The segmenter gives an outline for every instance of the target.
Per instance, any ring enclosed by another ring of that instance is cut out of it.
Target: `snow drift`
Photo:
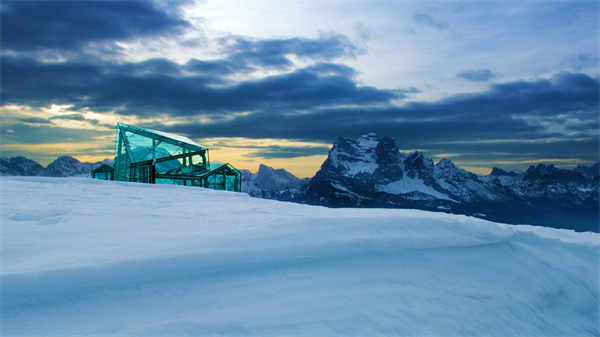
[[[2,177],[0,181],[1,247],[1,335],[6,336],[193,336],[199,335],[254,336],[410,335],[427,336],[487,335],[498,336],[599,336],[599,234],[528,226],[511,226],[459,215],[395,209],[333,209],[252,198],[244,194],[177,186],[108,182],[82,178]]]

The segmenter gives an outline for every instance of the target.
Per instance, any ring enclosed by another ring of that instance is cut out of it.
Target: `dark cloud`
[[[16,121],[27,123],[38,124],[51,124],[51,123],[48,119],[33,117],[25,117],[23,118],[16,118]]]
[[[202,74],[215,76],[219,77],[229,75],[236,73],[244,73],[249,72],[254,70],[252,67],[243,63],[236,62],[226,59],[222,60],[206,61],[194,59],[190,59],[185,65],[183,69],[190,72]]]
[[[457,77],[465,79],[471,81],[481,81],[483,82],[488,81],[495,77],[494,73],[488,69],[479,69],[477,70],[470,70],[462,72],[457,74]]]
[[[289,158],[302,157],[316,155],[326,155],[330,148],[323,146],[309,146],[305,147],[287,146],[268,146],[259,151],[249,153],[247,156],[250,157],[258,157],[266,159],[281,158]]]
[[[3,144],[41,144],[46,143],[85,142],[89,142],[93,137],[111,135],[115,133],[112,131],[87,130],[57,127],[43,126],[33,126],[22,124],[8,124],[0,126],[0,131],[2,135],[1,139]]]
[[[100,43],[127,40],[142,37],[166,34],[176,34],[188,27],[188,23],[175,15],[158,8],[151,1],[3,1],[0,13],[2,48],[6,50],[21,51],[31,51],[49,49],[63,50],[78,49],[85,47],[90,43]]]
[[[214,122],[206,124],[184,124],[171,127],[171,131],[206,137],[235,137],[296,139],[330,142],[340,135],[355,136],[372,131],[395,137],[407,148],[421,148],[425,145],[442,142],[516,138],[525,139],[541,139],[549,137],[590,137],[598,130],[599,79],[584,74],[560,73],[552,78],[532,81],[516,81],[492,85],[486,92],[456,95],[434,102],[412,102],[400,107],[391,105],[392,100],[417,92],[416,88],[388,90],[356,85],[353,68],[333,63],[320,63],[285,74],[229,85],[214,87],[210,85],[218,76],[199,75],[204,66],[215,74],[230,71],[220,69],[216,60],[210,65],[190,61],[184,66],[160,59],[131,64],[41,63],[31,59],[2,56],[2,100],[6,103],[46,106],[51,103],[75,104],[72,110],[86,107],[96,111],[116,110],[122,114],[145,116],[169,115],[174,116],[209,116]],[[198,73],[186,74],[193,65],[199,66]],[[577,123],[566,123],[567,118]]]
[[[435,28],[439,30],[443,30],[449,28],[449,27],[448,23],[436,21],[431,15],[422,13],[416,13],[413,17],[414,22],[431,27]]]
[[[74,114],[59,115],[53,116],[49,118],[50,121],[60,119],[65,120],[84,121],[94,125],[112,127],[115,125],[109,125],[102,123],[101,124],[98,120],[92,119],[86,119],[83,115],[76,113],[72,113]]]
[[[576,153],[578,158],[598,158],[598,131],[599,80],[583,74],[561,73],[550,79],[531,81],[517,81],[493,85],[489,90],[476,94],[456,95],[434,102],[413,102],[400,107],[388,106],[376,108],[370,107],[317,109],[304,113],[284,113],[276,109],[263,109],[241,117],[209,124],[183,124],[167,127],[170,131],[209,136],[240,136],[254,138],[278,138],[333,142],[337,136],[355,137],[371,131],[396,138],[402,148],[435,149],[446,152],[488,152],[536,153],[557,158],[553,153]],[[582,121],[571,126],[566,122],[567,118]],[[512,142],[493,142],[513,138]]]
[[[59,119],[71,120],[80,121],[85,121],[87,120],[83,115],[79,114],[68,114],[66,115],[59,115],[49,118],[50,120]]]
[[[567,58],[562,64],[570,67],[578,71],[589,68],[596,69],[600,66],[600,57],[590,54],[580,54]]]
[[[355,56],[358,50],[345,36],[329,34],[316,39],[296,38],[257,40],[240,37],[229,37],[222,40],[224,56],[220,59],[204,60],[193,59],[182,65],[160,58],[137,62],[108,63],[94,59],[51,63],[21,56],[1,55],[1,94],[3,104],[23,104],[31,106],[47,106],[52,103],[73,104],[72,111],[87,108],[100,112],[114,110],[123,115],[152,116],[208,116],[213,122],[201,124],[151,125],[156,128],[205,137],[225,137],[276,138],[331,142],[339,135],[354,137],[371,131],[395,137],[403,148],[417,148],[435,151],[489,152],[535,153],[546,156],[551,154],[552,148],[568,153],[568,146],[579,146],[578,158],[598,157],[597,144],[599,93],[598,79],[579,73],[561,73],[549,79],[510,82],[490,85],[484,92],[454,95],[434,102],[411,102],[397,107],[391,102],[419,92],[417,88],[384,89],[358,85],[354,68],[331,61],[338,58]],[[52,45],[68,48],[79,48],[89,42],[156,34],[168,34],[184,28],[186,23],[175,23],[172,28],[161,28],[161,20],[180,20],[147,4],[129,4],[146,8],[151,18],[154,11],[163,15],[156,27],[144,28],[145,20],[134,18],[132,30],[118,18],[112,33],[97,37],[83,29],[82,34],[73,41],[52,43],[49,36],[34,37],[31,43],[45,49]],[[251,155],[267,158],[285,158],[327,153],[325,148],[274,147],[265,150],[259,149]],[[229,80],[230,75],[253,72],[265,68],[284,70],[288,72],[235,84]],[[488,81],[495,75],[488,69],[466,71],[457,75],[468,80]],[[442,29],[448,27],[425,14],[418,14],[413,18],[416,22]],[[310,65],[296,70],[290,56],[310,61]],[[27,50],[27,44],[9,40],[8,45],[14,50]],[[495,139],[524,139],[513,144],[484,142]],[[8,12],[26,8],[9,3],[3,11],[3,20]],[[37,134],[37,139],[54,139],[52,130]],[[84,121],[81,114],[57,117]],[[541,141],[549,137],[560,139],[563,143]],[[68,25],[79,25],[81,21],[70,22],[63,14]]]
[[[221,39],[225,51],[230,55],[228,59],[235,63],[258,66],[268,68],[277,68],[282,69],[291,67],[293,64],[287,55],[294,55],[300,59],[319,60],[330,60],[341,57],[355,56],[358,50],[356,46],[344,35],[334,34],[323,35],[317,39],[299,38],[272,39],[252,40],[244,37],[234,36]]]
[[[552,158],[556,159],[577,158],[590,161],[598,161],[599,141],[597,137],[589,137],[584,139],[561,139],[553,141],[532,141],[528,140],[520,141],[511,141],[492,143],[466,142],[460,143],[443,144],[444,148],[450,148],[453,152],[461,154],[458,158],[465,160],[488,161],[502,160],[519,161],[527,161],[533,158]],[[433,149],[441,144],[430,144],[424,146],[429,149]]]
[[[44,106],[51,103],[74,104],[76,109],[87,107],[97,111],[116,110],[120,113],[147,116],[163,114],[180,115],[191,115],[204,114],[216,117],[232,112],[278,109],[282,112],[291,112],[321,107],[352,104],[357,105],[386,103],[393,99],[405,97],[406,93],[357,85],[352,78],[353,70],[347,66],[321,63],[289,73],[217,88],[211,86],[215,81],[215,76],[189,75],[180,77],[179,73],[190,65],[179,66],[166,60],[153,60],[135,64],[114,65],[98,63],[92,64],[71,62],[59,63],[42,63],[32,59],[2,56],[2,98],[5,103],[26,104],[34,106]]]

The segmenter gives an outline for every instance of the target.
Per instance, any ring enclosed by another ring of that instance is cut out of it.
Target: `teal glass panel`
[[[116,153],[114,163],[114,179],[119,180],[145,182],[154,182],[162,184],[173,184],[191,186],[200,186],[222,190],[239,191],[241,179],[239,171],[227,164],[208,162],[208,150],[200,145],[185,137],[154,130],[121,124],[117,124],[117,132]],[[161,175],[171,176],[172,178],[153,178],[152,172]],[[151,171],[152,165],[151,160],[156,158],[155,171]],[[190,152],[205,151],[190,156]],[[171,158],[174,156],[183,156],[180,158]],[[104,173],[103,178],[110,179]]]
[[[129,170],[130,162],[126,147],[124,140],[124,134],[120,132],[119,128],[117,128],[117,149],[115,158],[113,164],[115,177],[114,175],[115,180],[125,181],[129,181]]]
[[[235,191],[236,189],[235,184],[236,180],[236,176],[231,175],[227,175],[225,179],[226,179],[226,190],[231,191]]]

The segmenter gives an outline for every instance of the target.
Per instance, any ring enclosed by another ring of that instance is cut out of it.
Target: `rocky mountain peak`
[[[375,149],[377,168],[375,172],[376,180],[380,183],[397,180],[402,178],[403,172],[401,164],[403,157],[394,139],[387,137],[385,137],[380,140]]]
[[[582,181],[584,182],[585,178],[581,173],[574,171],[566,169],[557,168],[552,164],[547,165],[545,164],[539,164],[535,166],[530,166],[525,173],[524,180],[528,180],[530,181],[537,180],[542,181],[546,183],[555,182]]]
[[[263,186],[271,186],[275,189],[280,188],[289,187],[299,183],[300,179],[293,175],[293,174],[282,168],[278,169],[275,169],[269,166],[263,164],[259,164],[259,169],[254,180],[258,183]]]
[[[600,177],[600,162],[596,162],[596,163],[590,166],[583,165],[579,165],[573,170],[580,173],[584,176],[589,179],[597,178]]]
[[[451,160],[446,158],[441,158],[435,166],[441,169],[449,171],[454,171],[458,170],[458,168]]]
[[[64,177],[65,176],[88,175],[94,167],[94,163],[83,163],[76,159],[70,156],[61,156],[54,161],[49,164],[43,172],[42,174],[46,176]]]
[[[260,163],[258,172],[255,175],[248,171],[244,170],[243,174],[242,183],[247,186],[246,190],[248,193],[269,192],[292,188],[299,188],[303,181],[302,179],[298,178],[283,168],[275,169],[269,166]]]
[[[76,164],[81,162],[75,158],[71,156],[60,156],[49,165],[66,164]]]
[[[450,160],[446,158],[442,158],[437,163],[434,168],[434,177],[439,178],[443,178],[447,179],[448,178],[455,177],[461,169],[460,169]]]
[[[21,175],[32,176],[39,175],[44,169],[44,167],[38,163],[25,157],[21,156],[15,156],[17,157],[5,158],[0,158],[0,174],[11,175]]]
[[[106,159],[99,162],[93,163],[82,162],[70,156],[62,156],[53,161],[45,168],[37,162],[22,156],[8,158],[0,158],[0,175],[6,175],[29,176],[38,176],[36,175],[60,177],[73,176],[86,176],[90,174],[91,170],[103,164],[112,164],[112,160]]]
[[[517,176],[518,174],[517,172],[511,171],[507,171],[497,167],[493,167],[493,168],[489,175],[492,176]]]
[[[423,153],[418,151],[415,151],[407,156],[404,161],[404,167],[407,175],[411,178],[418,178],[422,179],[425,183],[431,184],[433,177],[433,161],[429,158],[425,157]]]
[[[380,140],[374,133],[369,133],[361,136],[356,139],[346,138],[340,137],[333,146],[329,153],[328,158],[321,168],[329,171],[333,170],[342,175],[347,176],[355,176],[361,174],[371,174],[377,169],[376,150]]]

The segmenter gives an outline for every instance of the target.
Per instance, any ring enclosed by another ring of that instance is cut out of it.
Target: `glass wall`
[[[154,130],[122,124],[117,124],[116,154],[114,162],[115,180],[151,183],[164,183],[182,185],[199,186],[221,190],[240,191],[241,181],[241,174],[229,164],[209,163],[208,158],[208,149],[185,137]]]

